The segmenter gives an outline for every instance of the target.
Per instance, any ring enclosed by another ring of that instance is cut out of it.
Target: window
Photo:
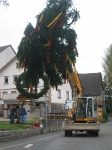
[[[15,94],[17,92],[15,91],[11,91],[11,94]]]
[[[9,80],[8,82],[8,76],[4,76],[4,84],[8,84]]]
[[[20,66],[20,63],[18,61],[16,64],[16,68],[17,70]]]
[[[66,99],[69,99],[69,92],[67,90],[66,95]]]
[[[4,95],[9,94],[7,92],[3,92],[2,95],[2,99]]]
[[[61,91],[59,90],[57,90],[57,97],[60,98],[61,98]]]
[[[14,83],[17,82],[18,75],[17,77],[17,75],[13,75],[13,81]]]
[[[7,92],[3,92],[3,95],[8,94]]]

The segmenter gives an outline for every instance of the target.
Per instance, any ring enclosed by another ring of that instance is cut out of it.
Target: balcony
[[[11,94],[4,94],[3,97],[3,101],[6,102],[12,101],[16,102],[20,102],[19,101],[18,99],[17,101],[18,93],[15,93]],[[46,97],[44,96],[42,97],[41,97],[38,99],[36,99],[32,100],[34,102],[45,103],[46,99]],[[49,97],[47,95],[47,101],[49,101]],[[26,101],[30,101],[31,100],[26,100]]]

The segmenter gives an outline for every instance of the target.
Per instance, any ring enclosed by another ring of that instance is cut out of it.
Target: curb
[[[18,139],[31,136],[38,135],[43,133],[43,129],[39,127],[38,128],[26,129],[18,130],[4,131],[0,131],[0,142],[5,142],[10,141],[16,139]]]

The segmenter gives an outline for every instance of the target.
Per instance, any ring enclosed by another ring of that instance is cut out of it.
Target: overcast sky
[[[103,75],[102,62],[102,58],[104,55],[104,51],[108,48],[111,43],[112,45],[112,0],[74,0],[74,5],[80,12],[80,18],[76,24],[74,25],[74,29],[75,29],[78,36],[77,43],[78,53],[79,51],[79,57],[77,58],[76,67],[78,73],[92,73],[101,72]],[[14,49],[17,53],[17,48],[20,42],[23,35],[24,30],[27,24],[27,22],[31,22],[35,27],[36,21],[35,16],[42,11],[42,9],[46,6],[45,4],[46,0],[40,0],[42,1],[36,0],[9,0],[10,6],[6,8],[0,5],[0,46],[2,46],[10,44]]]

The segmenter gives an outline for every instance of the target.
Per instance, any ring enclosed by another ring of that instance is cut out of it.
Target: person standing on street
[[[22,117],[23,115],[22,120],[23,118],[23,123],[26,124],[27,122],[26,121],[27,113],[25,108],[23,108]]]
[[[19,118],[19,123],[22,123],[23,118],[22,113],[22,109],[23,109],[21,105],[19,105],[18,110],[17,109]]]
[[[15,113],[15,109],[14,106],[11,106],[10,109],[10,124],[14,124]]]

